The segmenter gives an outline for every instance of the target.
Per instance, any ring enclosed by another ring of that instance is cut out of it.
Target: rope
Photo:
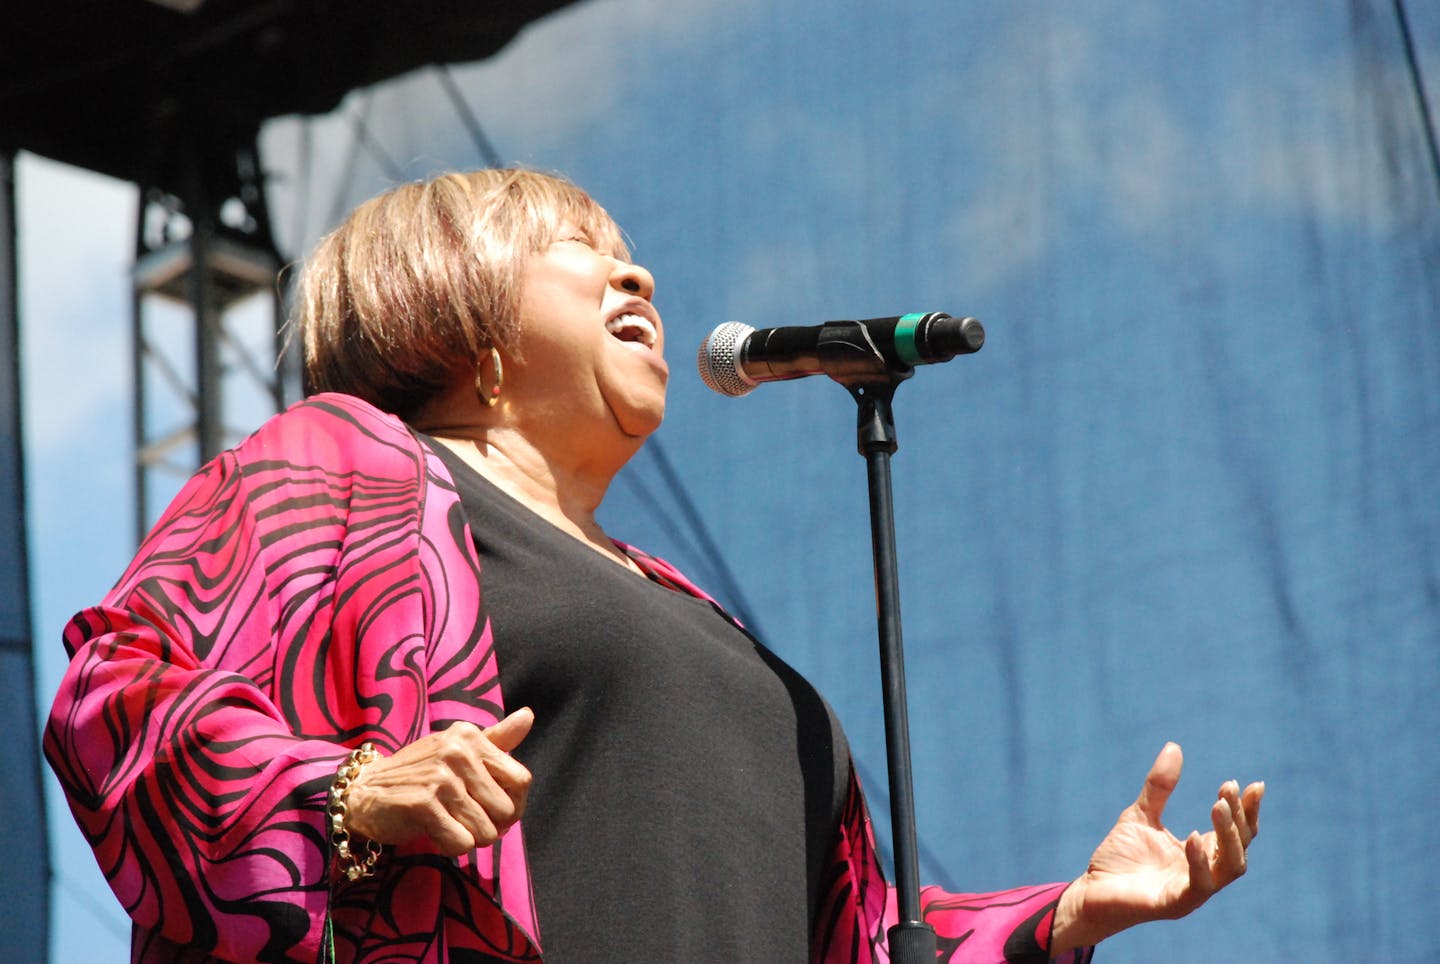
[[[438,73],[440,81],[456,112],[469,133],[481,158],[488,168],[499,168],[503,166],[500,156],[485,133],[478,120],[463,97],[455,81],[448,65],[441,64]]]
[[[1437,142],[1437,135],[1425,88],[1423,76],[1403,0],[1394,0],[1394,8],[1423,130],[1425,135],[1438,196],[1440,196],[1440,146]]]

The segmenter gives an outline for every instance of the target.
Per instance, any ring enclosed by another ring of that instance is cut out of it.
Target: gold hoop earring
[[[491,363],[494,370],[494,385],[487,390],[484,383],[483,365],[477,367],[475,377],[475,385],[477,394],[487,407],[494,407],[498,402],[501,395],[503,380],[503,367],[500,354],[495,347],[491,346],[489,350]]]

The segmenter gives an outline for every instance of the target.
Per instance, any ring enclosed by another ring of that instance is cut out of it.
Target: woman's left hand
[[[1264,783],[1251,783],[1242,793],[1236,780],[1223,784],[1211,809],[1212,831],[1202,834],[1194,830],[1183,842],[1170,833],[1161,822],[1164,808],[1180,777],[1184,757],[1179,746],[1171,742],[1163,748],[1150,771],[1138,799],[1124,811],[1092,856],[1087,871],[1064,892],[1056,909],[1051,956],[1094,943],[1138,923],[1185,916],[1246,871],[1248,847],[1256,833]]]

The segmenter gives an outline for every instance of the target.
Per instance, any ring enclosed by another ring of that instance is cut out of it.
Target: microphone
[[[956,355],[976,352],[983,346],[985,334],[982,324],[973,317],[956,318],[939,311],[853,321],[831,321],[819,326],[781,327],[757,330],[745,323],[730,321],[715,328],[699,347],[696,360],[699,373],[706,386],[725,396],[744,396],[762,382],[785,380],[817,374],[852,375],[858,372],[889,370],[908,372],[912,366],[948,361]]]

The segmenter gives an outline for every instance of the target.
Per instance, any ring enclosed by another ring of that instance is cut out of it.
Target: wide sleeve
[[[876,855],[873,832],[860,788],[852,767],[849,791],[817,921],[812,958],[824,964],[874,964],[890,961],[886,933],[898,920],[896,892],[886,881]],[[1057,883],[1022,887],[992,893],[952,894],[934,886],[921,887],[921,918],[936,930],[938,961],[984,964],[1037,964],[1048,961],[1054,910],[1067,883]],[[1093,948],[1084,948],[1057,959],[1077,964],[1091,960]]]
[[[413,457],[404,471],[368,475],[332,467],[344,461],[302,431],[314,412],[288,415],[204,468],[182,489],[104,604],[76,615],[64,633],[72,661],[62,680],[44,737],[44,750],[108,882],[137,926],[140,958],[147,942],[175,944],[230,960],[314,960],[319,952],[331,877],[325,815],[327,790],[349,748],[368,738],[391,750],[420,736],[425,695],[423,593],[416,578],[418,477]]]

